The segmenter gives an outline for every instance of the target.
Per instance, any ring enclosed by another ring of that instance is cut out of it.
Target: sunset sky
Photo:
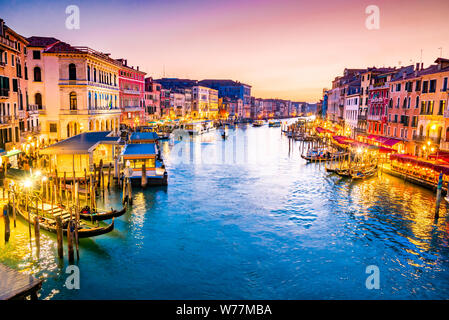
[[[115,58],[126,57],[130,65],[138,66],[155,79],[164,76],[198,79],[211,78],[223,78],[237,80],[253,85],[252,96],[266,98],[282,98],[312,102],[320,99],[323,87],[329,87],[333,78],[341,73],[345,67],[359,68],[369,66],[394,66],[419,62],[422,54],[424,65],[432,64],[443,49],[443,56],[449,57],[449,0],[426,0],[391,1],[319,0],[310,1],[270,0],[230,0],[222,1],[208,0],[146,1],[126,0],[90,1],[60,0],[33,1],[21,0],[17,1],[0,1],[0,17],[4,19],[8,26],[24,36],[44,36],[55,37],[70,44],[88,46],[96,50],[109,53]],[[80,7],[80,30],[65,29],[65,8],[72,3]],[[369,5],[377,5],[380,9],[380,30],[368,30],[365,26],[365,8]]]

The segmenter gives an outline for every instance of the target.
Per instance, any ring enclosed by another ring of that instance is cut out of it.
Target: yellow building
[[[446,118],[449,114],[447,111],[448,95],[449,83],[448,85],[449,71],[449,59],[438,58],[435,62],[436,64],[424,69],[419,72],[420,77],[418,86],[420,90],[419,100],[420,111],[418,119],[418,127],[417,134],[414,138],[417,142],[421,142],[429,148],[440,148],[445,150],[449,150],[449,133],[447,130]]]

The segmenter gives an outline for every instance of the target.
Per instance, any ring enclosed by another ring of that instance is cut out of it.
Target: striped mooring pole
[[[442,171],[439,175],[439,178],[437,188],[437,194],[436,205],[435,214],[435,218],[438,218],[439,216],[439,210],[441,201],[441,197],[443,182],[443,174]]]

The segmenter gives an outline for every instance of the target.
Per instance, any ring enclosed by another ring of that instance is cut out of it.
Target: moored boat
[[[81,219],[89,220],[94,221],[103,221],[122,216],[126,211],[126,206],[120,210],[111,209],[113,210],[106,212],[92,212],[90,208],[89,207],[85,207],[81,210],[79,214]]]
[[[86,221],[82,220],[79,221],[78,230],[78,237],[83,238],[92,237],[102,235],[111,232],[114,228],[114,218],[110,224],[101,226],[99,225],[95,225]],[[52,217],[47,215],[43,216],[39,216],[39,224],[40,228],[53,233],[57,233],[56,214]],[[33,225],[35,224],[36,214],[29,209],[29,214],[25,212],[25,208],[18,206],[17,211],[21,217],[25,219],[29,223]],[[61,216],[62,225],[63,233],[66,237],[67,233],[67,227],[69,219],[65,217]]]
[[[363,179],[374,176],[377,172],[377,165],[374,165],[366,168],[353,170],[350,171],[351,177],[354,179]]]
[[[264,121],[262,120],[257,120],[253,122],[252,126],[255,127],[260,127],[264,125]]]
[[[144,187],[148,185],[167,185],[168,175],[156,143],[132,143],[126,145],[121,154],[124,164],[130,173],[127,177],[131,180],[132,184]],[[141,178],[145,175],[144,179]]]

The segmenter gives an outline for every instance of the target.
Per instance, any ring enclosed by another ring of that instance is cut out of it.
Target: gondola
[[[345,168],[339,169],[341,168],[337,168],[336,170],[335,168],[335,173],[340,176],[343,177],[347,177],[347,178],[351,177],[351,174],[349,169]]]
[[[119,210],[113,210],[106,212],[90,212],[90,208],[88,207],[84,207],[80,212],[80,218],[85,220],[92,221],[103,221],[122,216],[126,211],[126,206]]]
[[[377,166],[372,166],[372,167],[367,169],[354,172],[351,172],[351,177],[354,179],[363,179],[374,176],[377,171]]]
[[[80,220],[78,231],[78,237],[83,238],[92,237],[102,235],[111,232],[114,228],[114,218],[110,224],[105,226],[96,226],[87,224],[85,221]],[[45,230],[57,234],[56,220],[55,218],[51,218],[44,216],[39,216],[39,227]],[[30,220],[28,219],[28,215],[23,208],[18,207],[17,211],[21,217],[34,226],[36,214],[31,212],[30,213]],[[66,237],[67,233],[67,220],[63,224],[63,233]]]

